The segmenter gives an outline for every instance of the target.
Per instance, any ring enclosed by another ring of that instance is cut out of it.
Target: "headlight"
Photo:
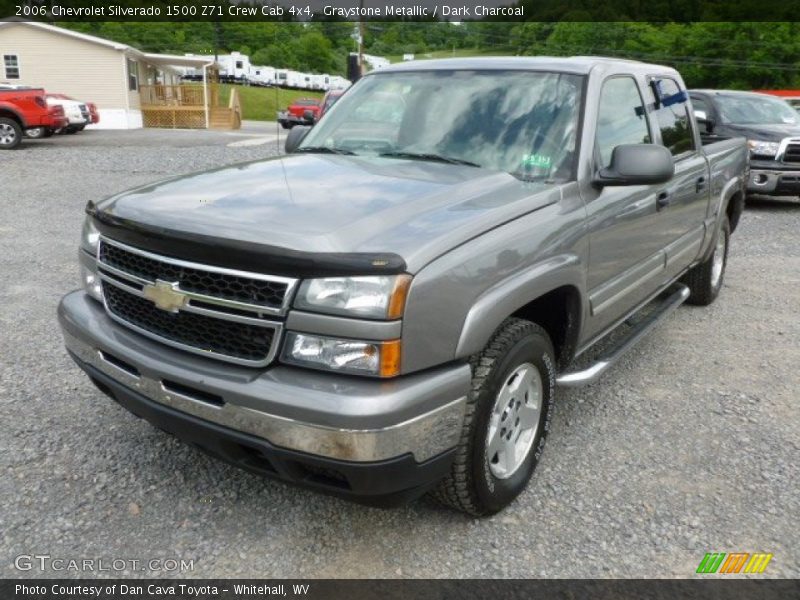
[[[99,243],[100,233],[93,224],[92,218],[87,216],[84,222],[81,235],[81,240],[80,245],[82,249],[94,256],[96,255]]]
[[[301,284],[294,306],[298,308],[319,312],[357,317],[380,319],[397,319],[402,317],[411,276],[405,274],[389,276],[367,276],[322,278],[306,280]]]
[[[370,342],[326,337],[292,332],[288,332],[282,356],[284,362],[301,366],[340,372],[385,377],[393,377],[400,373],[400,341]]]
[[[778,142],[773,142],[754,140],[748,140],[748,146],[752,155],[773,157],[777,155],[780,145]]]

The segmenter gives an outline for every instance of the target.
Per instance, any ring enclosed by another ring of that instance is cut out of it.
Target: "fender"
[[[707,236],[707,244],[698,258],[697,262],[702,263],[709,259],[715,247],[720,226],[723,217],[727,217],[727,210],[730,202],[737,192],[741,193],[741,202],[744,203],[743,188],[745,182],[741,176],[735,176],[724,185],[719,195],[720,200],[716,210],[711,216],[707,217],[704,223],[706,228]]]
[[[571,286],[579,290],[584,290],[584,274],[581,269],[580,258],[574,254],[564,254],[554,256],[527,268],[503,280],[483,293],[473,305],[466,316],[456,351],[456,358],[468,357],[484,348],[492,334],[502,322],[506,318],[527,304],[560,287]],[[582,307],[585,301],[581,298]]]

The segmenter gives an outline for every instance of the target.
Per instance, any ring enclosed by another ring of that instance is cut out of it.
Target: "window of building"
[[[651,138],[645,114],[642,98],[635,80],[631,77],[626,76],[611,78],[604,83],[601,92],[599,106],[596,142],[602,168],[609,166],[613,149],[618,145],[631,144],[651,143]]]
[[[18,55],[12,55],[3,55],[4,68],[5,72],[5,79],[20,79],[20,72]]]
[[[137,91],[139,83],[138,78],[138,61],[127,59],[128,89],[131,91]]]
[[[688,95],[685,90],[681,90],[674,80],[666,78],[653,80],[648,89],[648,95],[653,106],[657,124],[661,132],[662,144],[670,150],[674,157],[693,150],[695,146],[690,121],[693,117],[689,112]],[[659,94],[656,99],[656,90]]]

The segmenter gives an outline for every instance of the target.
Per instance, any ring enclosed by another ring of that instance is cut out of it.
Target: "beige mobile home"
[[[180,86],[180,75],[175,67],[192,67],[206,71],[212,64],[205,58],[146,53],[127,45],[42,23],[13,20],[0,21],[0,82],[41,87],[52,93],[63,93],[82,101],[95,102],[100,114],[99,128],[125,129],[146,126],[175,126],[208,127],[212,115],[206,83],[192,87]],[[177,122],[176,115],[191,114],[192,118]],[[191,97],[191,107],[184,99]]]

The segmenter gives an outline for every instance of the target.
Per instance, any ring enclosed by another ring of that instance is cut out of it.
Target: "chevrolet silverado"
[[[68,352],[99,389],[131,412],[227,461],[255,472],[361,501],[387,505],[429,493],[444,503],[474,515],[497,513],[523,491],[542,455],[558,387],[591,384],[680,303],[710,304],[722,288],[730,237],[742,213],[748,151],[742,138],[702,146],[684,83],[675,69],[612,58],[538,58],[435,59],[396,65],[367,74],[313,127],[295,126],[286,138],[286,155],[183,176],[88,203],[79,253],[82,288],[63,297],[58,313]]]

